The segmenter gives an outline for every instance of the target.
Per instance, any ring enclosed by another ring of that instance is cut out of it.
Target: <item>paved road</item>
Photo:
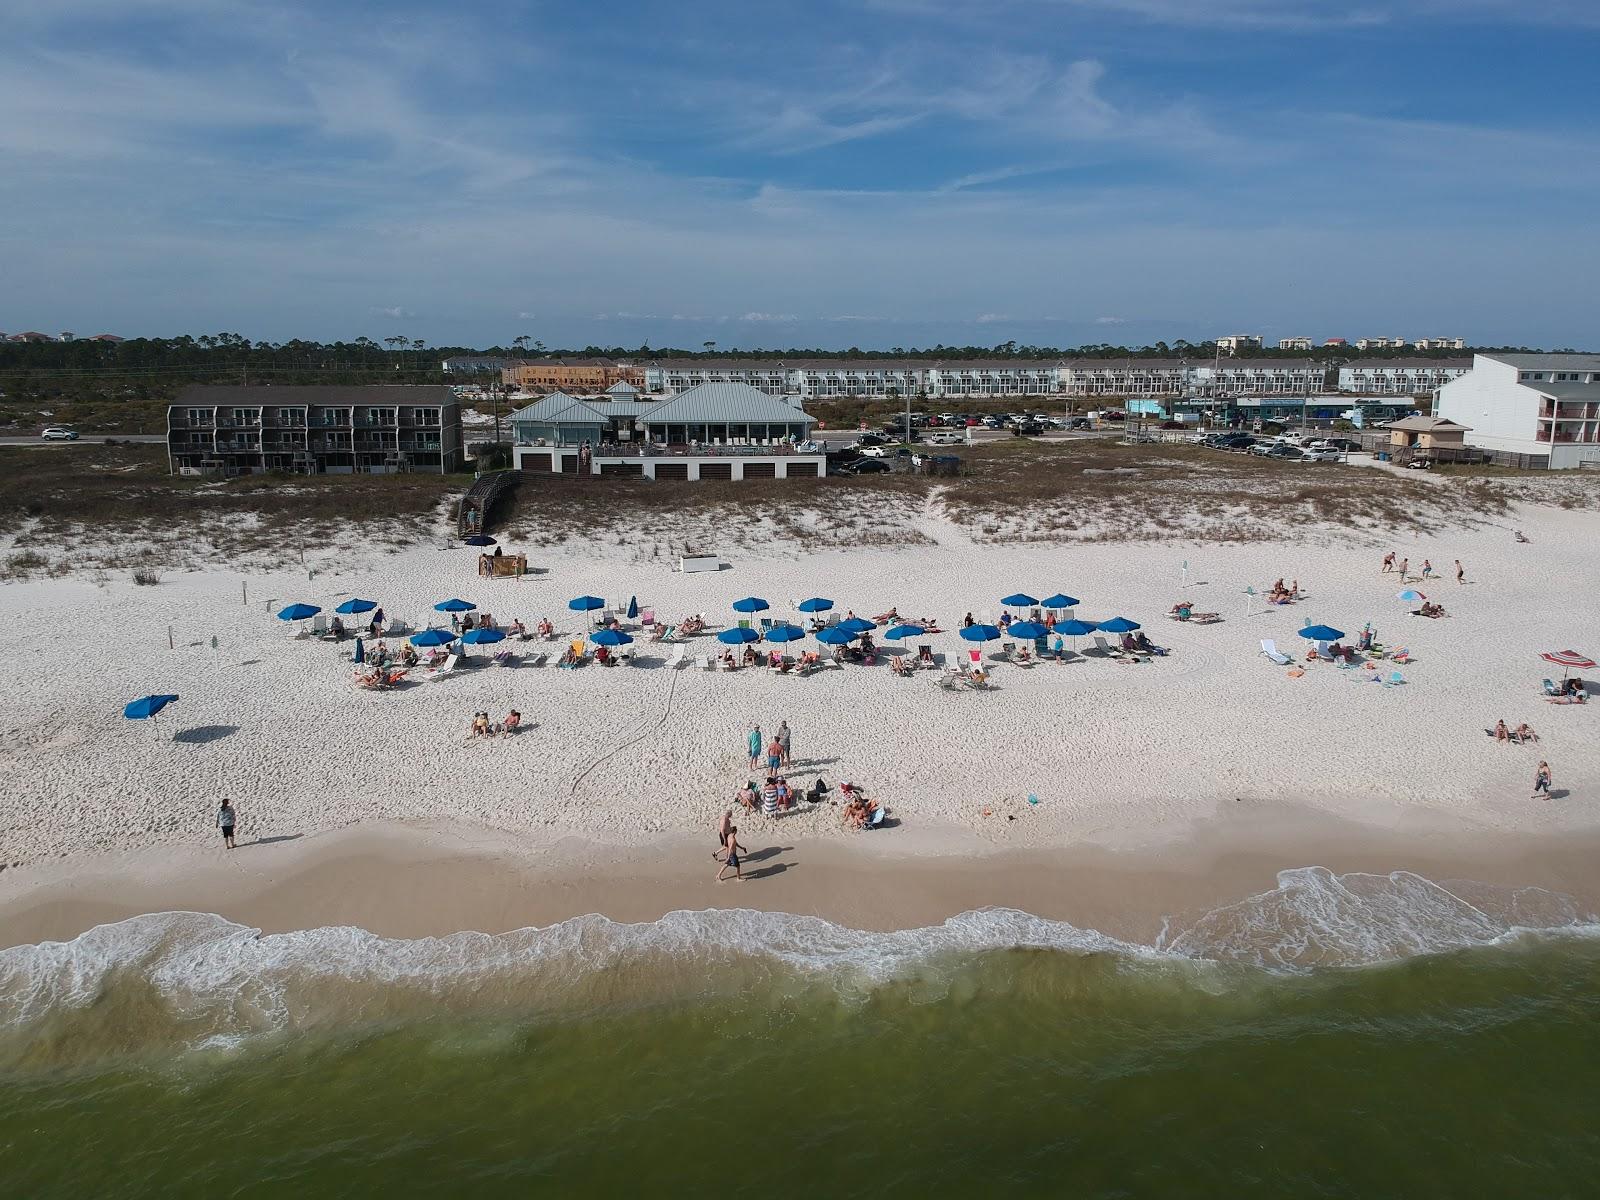
[[[120,442],[150,443],[159,444],[165,443],[166,437],[160,434],[82,434],[78,440],[47,441],[36,436],[12,437],[0,437],[0,446],[28,446],[45,445],[52,446],[103,445],[108,436]]]

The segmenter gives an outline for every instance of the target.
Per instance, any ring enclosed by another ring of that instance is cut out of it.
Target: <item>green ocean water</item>
[[[735,1196],[1600,1196],[1600,1133],[1595,1078],[1600,1059],[1600,944],[1590,930],[1498,938],[1378,964],[1286,969],[1251,962],[1150,952],[1016,914],[969,914],[966,923],[878,947],[882,937],[766,914],[703,916],[627,928],[592,919],[524,937],[387,942],[353,931],[327,931],[307,942],[273,942],[213,918],[175,917],[86,943],[0,952],[0,1177],[15,1197],[730,1194]]]

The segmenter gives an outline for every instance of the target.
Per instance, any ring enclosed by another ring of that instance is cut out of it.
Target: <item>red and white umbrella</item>
[[[1595,669],[1597,664],[1591,659],[1573,650],[1568,649],[1541,653],[1540,657],[1546,661],[1563,667],[1563,680],[1567,672],[1574,669],[1583,670],[1590,670]]]

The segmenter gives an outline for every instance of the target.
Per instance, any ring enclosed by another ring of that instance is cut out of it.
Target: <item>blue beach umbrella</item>
[[[334,611],[339,614],[351,615],[369,612],[377,607],[377,603],[369,600],[353,598],[339,605]]]
[[[782,643],[803,639],[806,635],[805,631],[799,627],[789,624],[778,624],[767,630],[765,636],[768,641]]]
[[[751,643],[760,640],[761,634],[755,630],[747,627],[738,626],[723,630],[716,634],[717,640],[725,644],[732,645]]]
[[[483,547],[497,545],[496,539],[490,536],[483,534],[476,534],[463,539],[465,545],[477,547]]]
[[[1396,594],[1396,599],[1409,603],[1420,603],[1426,601],[1427,597],[1420,591],[1413,589],[1406,589]]]
[[[921,636],[928,632],[920,626],[902,625],[887,630],[883,635],[886,639],[901,640],[912,637]]]
[[[1078,599],[1062,593],[1057,593],[1040,601],[1040,606],[1049,610],[1062,610],[1076,607],[1079,603]]]
[[[1139,623],[1123,617],[1116,617],[1106,621],[1098,623],[1096,628],[1100,631],[1116,634],[1130,633],[1141,628]]]
[[[831,610],[835,604],[832,600],[819,597],[813,597],[801,601],[797,606],[798,611],[805,613],[813,613]]]
[[[357,636],[355,642],[352,660],[356,665],[364,665],[365,661],[365,649],[363,639]]]
[[[408,640],[414,645],[424,647],[434,647],[448,645],[455,641],[457,635],[447,630],[434,628],[430,628],[413,635]]]
[[[1049,632],[1046,626],[1040,623],[1029,621],[1012,622],[1007,632],[1009,635],[1019,639],[1032,640],[1047,636]]]
[[[1024,593],[1019,592],[1006,597],[1001,600],[1001,604],[1012,607],[1031,607],[1037,605],[1039,601]]]
[[[498,642],[505,638],[505,634],[501,630],[489,628],[491,629],[471,629],[461,636],[461,641],[467,644],[488,644]]]
[[[586,595],[572,599],[568,604],[568,608],[575,611],[592,611],[604,607],[605,602],[602,598]]]
[[[322,611],[319,606],[302,603],[293,603],[276,613],[280,620],[291,621],[305,620],[314,616]]]
[[[616,629],[602,629],[592,635],[590,640],[598,645],[607,646],[618,646],[632,643],[634,639],[626,633]]]
[[[629,603],[625,614],[628,620],[635,620],[639,614],[639,606],[635,595],[630,595]]]
[[[1002,636],[1001,632],[997,627],[992,625],[975,624],[964,628],[959,631],[959,636],[964,640],[976,642],[985,642],[998,639]]]
[[[818,641],[831,646],[839,646],[848,644],[858,635],[840,626],[830,626],[815,634]]]
[[[764,611],[770,607],[767,601],[761,598],[752,596],[735,601],[732,605],[733,611],[749,614]]]
[[[433,605],[436,611],[453,613],[471,611],[475,610],[477,606],[473,603],[457,598],[453,598]]]
[[[859,617],[850,617],[840,622],[838,627],[855,634],[865,633],[877,628],[876,624],[870,620]]]
[[[1097,628],[1096,623],[1073,619],[1057,622],[1054,628],[1057,633],[1075,637],[1093,633]]]
[[[145,719],[153,717],[169,704],[179,699],[179,695],[149,695],[129,703],[124,708],[124,717],[130,719]]]
[[[1299,636],[1308,640],[1319,642],[1329,642],[1337,640],[1345,636],[1343,632],[1330,626],[1317,624],[1307,626],[1299,631]]]

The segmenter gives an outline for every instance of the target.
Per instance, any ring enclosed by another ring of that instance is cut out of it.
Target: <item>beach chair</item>
[[[599,611],[597,624],[601,626],[608,626],[617,620],[617,614],[612,608],[604,608]]]
[[[668,658],[666,664],[669,668],[676,669],[680,668],[685,664],[686,660],[685,646],[680,643],[674,647],[673,653]]]
[[[1001,649],[1001,656],[1005,661],[1009,662],[1013,661],[1016,648],[1014,642],[1002,642]]]
[[[492,659],[497,666],[515,666],[518,661],[518,656],[514,650],[502,648],[494,652]]]
[[[1114,646],[1108,643],[1104,637],[1095,634],[1093,639],[1097,650],[1102,656],[1116,661],[1127,662],[1132,661],[1131,657],[1124,652],[1120,646]]]
[[[772,629],[773,625],[773,620],[768,617],[761,617],[759,620],[759,626],[762,633],[764,634]]]
[[[943,691],[956,691],[960,689],[963,677],[963,672],[959,667],[951,666],[944,669],[939,678],[938,685]]]
[[[1404,678],[1399,671],[1394,671],[1382,679],[1384,687],[1394,687],[1403,685],[1405,682]]]
[[[1288,656],[1281,653],[1276,647],[1274,639],[1262,639],[1260,643],[1261,653],[1276,665],[1285,666],[1289,665],[1292,661]],[[1096,638],[1097,643],[1102,639]]]
[[[917,656],[914,666],[920,668],[934,668],[938,666],[931,644],[918,644],[917,649]]]
[[[707,654],[703,656],[702,663],[703,669],[707,671],[713,671],[716,667],[717,656],[714,654]]]
[[[460,658],[458,654],[450,653],[439,666],[432,669],[427,673],[426,678],[430,680],[435,680],[456,673],[458,669]]]
[[[655,625],[655,613],[653,607],[641,609],[639,615],[639,622],[642,627],[649,627]]]
[[[531,655],[528,659],[528,665],[532,667],[541,668],[547,664],[548,660],[548,653],[541,651]]]
[[[327,614],[319,613],[313,617],[310,628],[310,633],[312,637],[321,638],[328,634],[330,629]]]
[[[619,666],[633,666],[635,661],[634,651],[632,645],[625,645],[618,648],[616,659]]]

